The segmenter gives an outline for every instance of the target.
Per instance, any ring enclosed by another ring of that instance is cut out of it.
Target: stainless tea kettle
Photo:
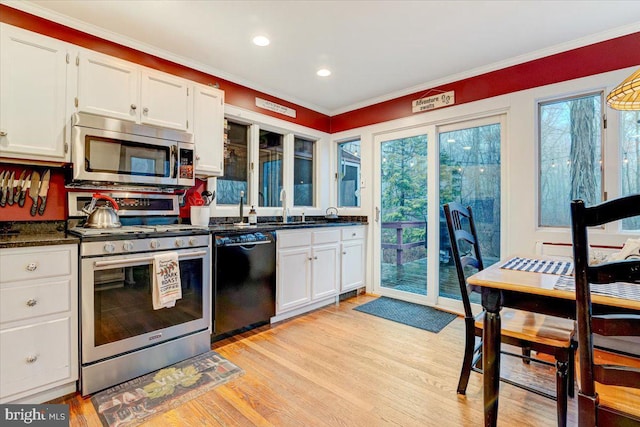
[[[329,207],[326,211],[325,216],[326,219],[338,219],[338,212],[337,208],[333,207]]]
[[[117,211],[119,208],[117,202],[112,198],[102,194],[94,193],[91,202],[81,210],[89,216],[85,222],[84,227],[89,228],[118,228],[122,226],[118,216]],[[107,204],[103,206],[96,206],[96,202],[101,199],[107,200]]]

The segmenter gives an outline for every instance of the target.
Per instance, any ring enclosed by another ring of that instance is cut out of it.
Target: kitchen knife
[[[8,180],[9,172],[10,171],[4,171],[0,180],[0,207],[4,207],[6,204],[7,189],[6,184]]]
[[[15,177],[15,171],[12,171],[8,181],[7,184],[7,199],[6,201],[10,206],[14,204],[13,198],[14,198],[13,194],[14,188],[13,189]]]
[[[23,170],[18,180],[14,182],[14,203],[18,203],[19,201],[21,191],[25,184],[25,177],[27,174],[27,169]]]
[[[23,207],[25,203],[26,197],[26,195],[30,187],[31,174],[29,174],[25,179],[24,184],[21,189],[18,204],[21,207]]]
[[[38,195],[41,199],[41,201],[38,212],[39,215],[43,215],[46,205],[47,195],[49,187],[50,177],[50,170],[48,169],[43,175]]]
[[[32,206],[30,212],[31,216],[35,216],[37,211],[40,176],[38,172],[34,171],[31,178],[30,185],[29,195],[32,200]]]

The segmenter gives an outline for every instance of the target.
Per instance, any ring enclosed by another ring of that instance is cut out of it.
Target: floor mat
[[[205,353],[151,373],[134,379],[92,395],[91,401],[104,427],[126,427],[135,426],[155,416],[171,409],[243,374],[243,370],[213,351]]]
[[[457,317],[456,315],[427,306],[385,297],[384,296],[356,307],[353,309],[365,313],[436,333],[441,330]]]

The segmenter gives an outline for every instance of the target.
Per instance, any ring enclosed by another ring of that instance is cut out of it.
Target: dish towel
[[[175,306],[175,301],[182,298],[182,294],[178,256],[177,252],[166,252],[154,256],[153,265],[153,282],[152,286],[153,290],[152,295],[153,307],[154,311],[163,308],[170,308]]]

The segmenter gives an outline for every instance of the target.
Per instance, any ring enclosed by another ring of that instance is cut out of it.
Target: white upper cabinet
[[[142,123],[182,130],[186,132],[188,123],[189,99],[188,92],[189,81],[168,74],[146,69],[141,73],[141,101],[142,107],[140,121]]]
[[[139,67],[134,64],[105,55],[88,51],[84,51],[79,54],[79,65],[77,107],[78,111],[136,122],[139,121]]]
[[[69,64],[71,46],[63,42],[28,31],[7,25],[1,23],[0,28],[0,157],[21,158],[50,161],[68,161],[67,138],[68,127],[66,123],[72,110],[67,111],[67,89],[74,84],[71,80],[75,77],[75,70]]]
[[[223,175],[224,133],[224,91],[205,85],[194,85],[193,131],[196,155],[195,164],[196,175],[203,177]]]
[[[141,123],[187,131],[189,110],[188,80],[177,77],[92,51],[82,51],[79,55],[79,61],[77,107],[78,111]]]

